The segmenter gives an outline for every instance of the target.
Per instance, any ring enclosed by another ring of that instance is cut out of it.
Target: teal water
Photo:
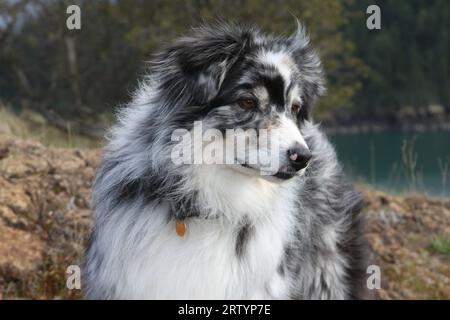
[[[381,133],[354,134],[350,135],[333,135],[329,137],[336,149],[340,160],[347,174],[355,180],[363,181],[368,184],[384,190],[399,193],[407,192],[412,190],[435,196],[450,196],[450,132],[403,133],[399,132],[385,132]],[[405,142],[412,147],[410,154],[412,159],[416,159],[415,176],[406,173],[406,166],[402,154],[402,147]],[[447,173],[444,172],[447,167]]]

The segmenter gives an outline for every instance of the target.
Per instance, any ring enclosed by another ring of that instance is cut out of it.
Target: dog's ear
[[[217,95],[228,72],[249,42],[249,34],[235,27],[233,28],[226,26],[210,28],[206,26],[194,29],[191,35],[178,39],[175,43],[159,56],[159,61],[161,65],[165,65],[168,72],[167,81],[182,82],[183,90],[187,90],[192,97],[193,103],[200,104],[204,104],[211,100]],[[160,71],[165,72],[163,71],[160,66]]]
[[[310,39],[304,26],[297,20],[297,29],[293,35],[288,40],[288,44],[292,53],[292,55],[299,70],[303,88],[303,101],[309,114],[318,96],[324,94],[326,90],[325,85],[325,79],[322,65],[318,54],[314,51],[310,45]]]

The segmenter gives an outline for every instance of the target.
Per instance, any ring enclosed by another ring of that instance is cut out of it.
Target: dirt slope
[[[77,150],[46,148],[39,143],[21,140],[8,135],[0,135],[0,298],[81,298],[79,290],[69,290],[65,287],[67,266],[80,263],[85,243],[91,223],[89,205],[91,183],[100,153],[98,150]],[[379,297],[387,299],[411,299],[450,298],[450,259],[448,255],[429,250],[430,243],[435,235],[448,235],[450,231],[450,200],[431,199],[423,197],[396,197],[369,190],[363,190],[367,203],[366,209],[368,237],[376,263],[381,267],[382,289],[378,291]]]

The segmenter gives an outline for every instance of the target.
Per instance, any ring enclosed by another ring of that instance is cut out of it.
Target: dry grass
[[[427,197],[422,195],[408,196],[393,196],[380,192],[367,189],[364,192],[367,203],[365,212],[368,222],[368,236],[370,245],[376,257],[375,262],[380,265],[382,272],[382,288],[379,293],[382,299],[450,299],[450,263],[448,254],[445,254],[449,244],[447,236],[450,231],[450,203],[449,199]]]
[[[19,113],[14,112],[10,108],[0,105],[0,133],[5,133],[13,135],[23,139],[32,140],[40,142],[45,146],[67,148],[94,148],[99,147],[99,141],[88,137],[74,134],[71,131],[69,123],[66,130],[62,130],[51,125],[44,117],[37,113],[32,111],[27,111]]]
[[[49,298],[81,298],[80,290],[68,290],[65,285],[66,277],[66,270],[69,265],[80,265],[91,222],[89,208],[91,183],[99,155],[99,150],[84,150],[52,148],[46,148],[40,143],[28,140],[21,140],[11,136],[0,134],[0,295],[3,299],[18,298],[44,299]]]

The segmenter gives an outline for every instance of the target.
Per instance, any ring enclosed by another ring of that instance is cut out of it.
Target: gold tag
[[[185,235],[186,229],[186,225],[184,221],[182,220],[176,219],[176,232],[178,236],[183,237]]]

